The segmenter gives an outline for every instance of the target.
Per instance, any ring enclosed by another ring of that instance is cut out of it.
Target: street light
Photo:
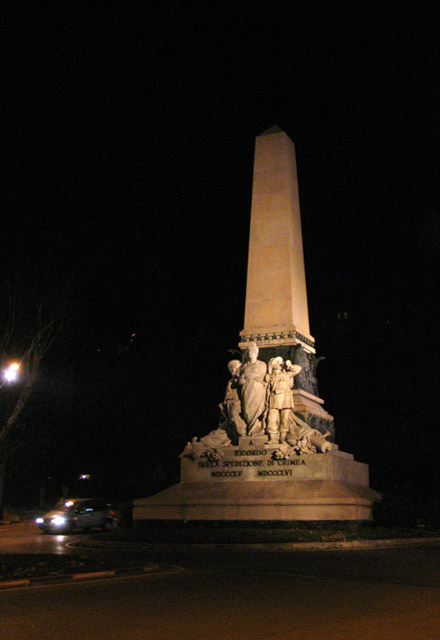
[[[16,381],[19,375],[19,371],[20,367],[19,363],[13,362],[5,369],[3,371],[3,377],[6,383],[7,382],[12,382]]]
[[[0,459],[0,520],[4,519],[3,518],[6,490],[6,479],[7,449],[6,438],[4,438],[2,444],[2,449]],[[7,368],[3,369],[2,374],[4,382],[0,386],[0,388],[7,384],[11,384],[18,380],[20,365],[16,362],[11,362]],[[6,424],[2,431],[3,435],[5,435],[7,431],[9,414],[8,407],[10,399],[6,403],[7,409],[6,420]]]

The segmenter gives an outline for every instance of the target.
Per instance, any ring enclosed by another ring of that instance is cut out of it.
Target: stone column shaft
[[[301,342],[307,350],[314,351],[314,340],[310,334],[300,212],[295,150],[293,141],[282,131],[274,127],[256,138],[252,199],[244,329],[240,334],[241,338],[240,347],[244,349],[254,340],[260,348],[294,344]]]

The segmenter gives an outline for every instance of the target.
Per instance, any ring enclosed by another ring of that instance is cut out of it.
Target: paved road
[[[166,550],[150,552],[150,560],[178,565],[184,569],[176,573],[126,579],[0,592],[0,638],[19,640],[40,640],[46,638],[85,640],[92,638],[143,640],[272,640],[310,640],[377,640],[391,638],[395,640],[440,640],[440,547],[410,548],[357,551],[283,552],[226,551]],[[61,546],[55,539],[40,536],[50,544]],[[1,534],[0,551],[6,538]]]
[[[56,586],[0,593],[0,637],[31,640],[46,638],[85,640],[96,638],[139,640],[207,640],[213,638],[220,640],[312,639],[345,640],[375,640],[391,638],[395,640],[438,640],[440,636],[440,589],[438,549],[434,550],[400,550],[300,553],[253,553],[172,554],[167,560],[179,561],[184,571],[138,579],[129,579],[64,586]],[[435,564],[435,572],[429,571],[429,566]]]
[[[0,554],[5,553],[51,553],[59,555],[70,553],[74,551],[65,545],[70,541],[76,541],[84,537],[83,534],[65,535],[50,535],[42,534],[34,523],[24,523],[22,524],[5,525],[0,527]]]

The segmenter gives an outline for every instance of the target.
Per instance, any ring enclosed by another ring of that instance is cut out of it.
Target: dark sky
[[[329,410],[340,413],[346,445],[356,450],[356,431],[363,430],[359,456],[376,455],[365,433],[384,431],[377,423],[393,420],[395,434],[424,428],[434,437],[437,326],[435,273],[438,251],[439,142],[438,111],[439,10],[433,1],[405,7],[393,2],[248,2],[215,4],[162,2],[150,9],[145,2],[14,3],[4,16],[7,79],[3,93],[5,145],[3,255],[5,270],[19,269],[31,286],[43,278],[71,287],[76,358],[85,358],[125,343],[134,331],[150,361],[151,380],[164,370],[173,374],[166,382],[175,403],[202,414],[221,399],[226,378],[227,349],[236,346],[243,321],[254,138],[275,123],[291,137],[296,146],[310,312],[311,331],[327,358],[322,366],[322,392]],[[335,319],[339,311],[349,312],[351,337],[343,341]],[[348,380],[358,379],[356,401],[343,395]],[[382,380],[380,403],[375,386],[370,381]],[[414,443],[400,436],[398,449]],[[395,408],[409,405],[397,419]]]

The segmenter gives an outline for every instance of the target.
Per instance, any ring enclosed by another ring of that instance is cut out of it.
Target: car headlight
[[[35,522],[38,524],[44,523],[44,519],[40,517],[39,517],[37,518],[36,518]]]
[[[51,521],[53,524],[58,526],[61,525],[65,524],[65,518],[61,516],[55,516]]]

